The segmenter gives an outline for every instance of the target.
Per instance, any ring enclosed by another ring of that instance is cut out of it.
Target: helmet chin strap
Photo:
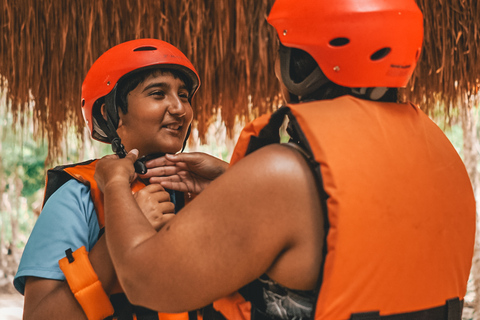
[[[118,128],[119,118],[116,100],[117,84],[116,84],[112,91],[107,95],[105,97],[105,110],[107,114],[106,121],[101,113],[100,108],[97,108],[94,115],[100,128],[106,135],[111,144],[113,152],[121,158],[126,158],[127,152],[124,146],[121,142],[121,139],[118,135],[116,129]],[[140,174],[144,174],[148,171],[144,163],[151,159],[165,155],[162,153],[156,153],[154,154],[146,155],[140,158],[134,163],[135,171]],[[191,125],[189,125],[185,139],[181,151],[185,149],[187,140],[191,132]]]
[[[305,79],[298,83],[294,82],[291,77],[290,70],[291,56],[292,48],[280,45],[279,51],[280,59],[280,68],[281,72],[282,80],[288,91],[294,95],[299,96],[306,96],[316,91],[325,84],[329,82],[328,78],[324,74],[321,69],[317,66]]]
[[[121,158],[126,157],[127,153],[125,148],[121,141],[121,140],[116,131],[116,129],[118,126],[119,118],[116,106],[116,98],[117,84],[114,88],[108,95],[105,96],[105,110],[107,114],[106,121],[103,117],[99,108],[95,111],[91,111],[95,113],[96,119],[98,124],[107,137],[110,142],[112,147],[112,151],[116,154]],[[135,171],[140,174],[145,174],[147,171],[147,169],[144,162],[139,159],[134,163]]]

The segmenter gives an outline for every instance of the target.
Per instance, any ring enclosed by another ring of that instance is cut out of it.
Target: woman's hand
[[[136,192],[134,195],[135,200],[145,216],[154,228],[158,231],[170,218],[174,216],[175,206],[170,200],[170,196],[168,192],[166,192],[162,186],[158,184],[151,184]]]
[[[108,155],[104,157],[97,162],[94,177],[100,190],[104,192],[108,184],[129,184],[136,179],[136,174],[133,164],[136,160],[138,156],[138,150],[134,149],[129,152],[125,158],[121,159],[116,155]]]
[[[194,153],[167,154],[163,157],[158,158],[148,161],[146,164],[148,171],[146,175],[142,175],[142,178],[149,178],[150,184],[158,183],[168,189],[184,192],[199,193],[205,189],[212,181],[225,172],[228,167],[228,163],[215,157],[209,155],[205,153],[194,152]]]

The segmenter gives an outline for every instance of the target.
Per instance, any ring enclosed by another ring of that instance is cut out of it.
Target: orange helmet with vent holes
[[[191,90],[189,96],[190,102],[201,83],[197,72],[186,56],[178,49],[174,46],[164,41],[156,39],[139,39],[125,42],[113,47],[100,56],[94,63],[88,72],[82,86],[82,110],[85,120],[93,138],[100,141],[109,143],[108,133],[104,132],[98,124],[95,114],[99,117],[99,113],[93,111],[96,102],[105,97],[114,90],[119,80],[124,76],[135,70],[149,68],[157,66],[177,70],[185,74],[191,81]],[[116,113],[115,109],[112,113]]]
[[[365,87],[402,87],[406,86],[413,72],[420,55],[423,39],[423,15],[414,0],[289,0],[276,0],[268,17],[268,21],[276,30],[281,43],[286,47],[301,49],[311,55],[329,80],[341,86],[354,88]]]

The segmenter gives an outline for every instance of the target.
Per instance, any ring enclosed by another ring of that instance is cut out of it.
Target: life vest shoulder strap
[[[64,184],[70,180],[74,177],[65,170],[70,168],[74,168],[78,166],[84,166],[88,167],[93,165],[94,168],[94,162],[97,160],[90,160],[84,162],[66,165],[58,166],[47,171],[46,181],[46,185],[45,189],[44,194],[43,206],[50,196]]]

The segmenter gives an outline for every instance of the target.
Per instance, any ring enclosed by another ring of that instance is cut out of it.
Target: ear
[[[104,102],[101,106],[101,113],[104,119],[107,120],[107,115],[106,106]],[[119,121],[117,129],[122,125],[122,114],[123,114],[120,109],[119,112]]]
[[[106,119],[107,121],[107,113],[105,107],[105,103],[103,103],[100,108],[101,108],[101,113],[105,121]]]

